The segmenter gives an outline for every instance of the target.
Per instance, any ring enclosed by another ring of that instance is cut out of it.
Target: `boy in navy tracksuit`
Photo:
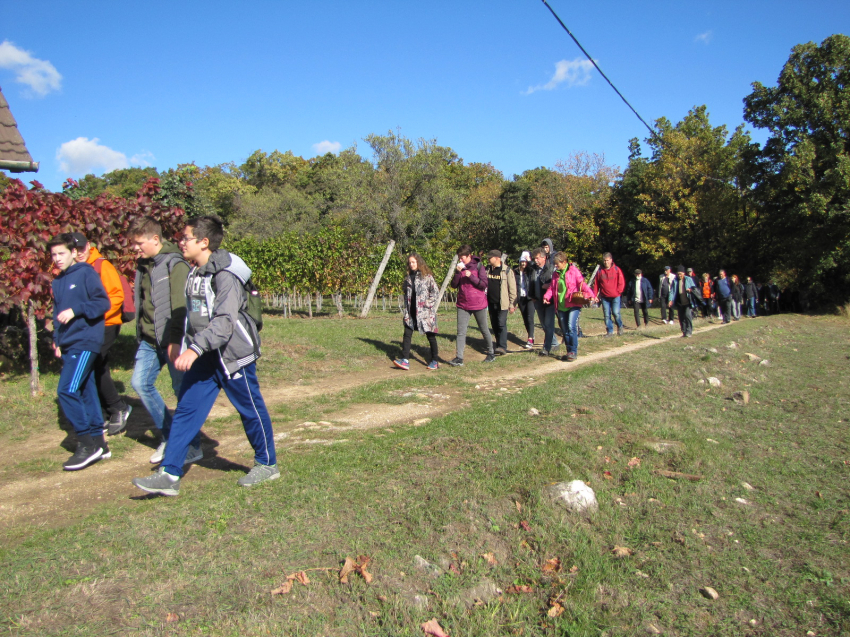
[[[107,458],[111,456],[103,435],[103,420],[96,384],[92,376],[92,368],[104,339],[104,315],[111,305],[99,275],[90,264],[76,262],[77,251],[73,235],[67,233],[58,235],[48,245],[52,259],[61,272],[52,283],[54,302],[53,320],[54,324],[53,344],[56,357],[62,357],[63,365],[57,390],[60,406],[75,430],[77,441],[76,452],[62,465],[66,471],[83,469],[100,458]]]
[[[247,299],[244,287],[252,272],[240,257],[219,249],[223,236],[222,221],[215,216],[202,216],[189,221],[180,244],[185,258],[197,265],[191,270],[186,283],[187,314],[185,335],[187,348],[175,361],[175,368],[185,372],[165,454],[158,472],[148,477],[134,479],[132,483],[146,492],[177,496],[188,446],[201,428],[222,388],[240,414],[245,432],[254,450],[254,467],[237,482],[246,487],[281,476],[277,468],[271,420],[260,391],[256,373],[256,361],[259,356],[259,336],[253,320],[247,313]]]

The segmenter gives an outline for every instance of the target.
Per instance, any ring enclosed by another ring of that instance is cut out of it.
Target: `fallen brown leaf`
[[[497,561],[494,556],[495,555],[491,552],[489,553],[481,554],[481,557],[484,558],[488,565],[493,566],[497,565]]]
[[[292,576],[294,580],[298,582],[303,585],[309,585],[310,581],[305,572],[301,571],[296,573]]]
[[[547,612],[548,616],[553,618],[558,617],[564,612],[564,607],[558,603],[554,602]]]
[[[613,476],[611,472],[609,471],[604,471],[603,474],[604,478],[608,480],[614,479],[613,478]]]
[[[604,462],[607,464],[611,463],[612,461],[610,457],[608,456],[604,456]]]
[[[654,473],[663,477],[674,479],[686,479],[692,481],[698,481],[703,479],[702,475],[688,474],[679,472],[664,470],[655,470]]]
[[[518,501],[514,501],[515,506],[517,510],[517,512],[521,512],[522,508],[522,506],[520,502]]]
[[[291,591],[293,583],[293,579],[287,579],[281,586],[271,591],[271,595],[280,595],[287,594]]]
[[[167,613],[165,619],[166,623],[173,623],[179,621],[180,618],[178,614],[174,613]]]
[[[527,521],[523,520],[520,522],[520,526],[527,532],[531,532],[531,528]]]
[[[615,557],[622,558],[630,556],[634,554],[633,550],[627,547],[615,545],[611,551]]]
[[[542,571],[545,573],[555,573],[561,571],[561,560],[557,557],[553,557],[545,562],[542,567]]]
[[[631,467],[640,467],[641,463],[641,459],[637,457],[632,457],[628,462],[628,466]]]
[[[455,574],[460,575],[461,573],[457,566],[453,563],[450,563],[449,568],[450,571]]]
[[[422,628],[426,635],[430,635],[433,637],[450,637],[442,628],[436,619],[437,618],[433,618],[425,623],[421,624],[421,628]]]
[[[529,593],[533,592],[533,587],[526,585],[513,585],[506,588],[505,591],[507,593]]]
[[[341,583],[348,583],[348,575],[355,571],[355,567],[358,565],[350,558],[346,556],[344,564],[339,574],[339,579]]]
[[[578,572],[579,568],[575,565],[573,565],[569,570],[570,573],[574,573]]]

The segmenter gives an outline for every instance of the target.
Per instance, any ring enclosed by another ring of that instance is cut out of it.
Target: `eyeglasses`
[[[178,243],[180,244],[184,244],[194,240],[194,241],[198,241],[198,239],[194,237],[186,237],[184,236],[179,239]]]

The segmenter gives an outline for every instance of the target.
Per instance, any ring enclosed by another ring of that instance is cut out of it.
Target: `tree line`
[[[546,236],[583,268],[597,262],[602,251],[612,251],[620,267],[657,271],[682,262],[702,272],[723,269],[799,291],[813,304],[841,304],[850,298],[850,38],[835,34],[822,42],[796,45],[773,87],[756,83],[744,102],[744,122],[769,133],[764,145],[753,142],[743,123],[734,130],[711,124],[707,106],[696,106],[678,123],[660,117],[645,140],[631,139],[628,164],[622,171],[594,152],[574,152],[552,167],[537,167],[508,178],[488,163],[468,163],[434,139],[410,140],[397,131],[366,136],[364,155],[357,146],[307,159],[288,152],[255,150],[245,162],[205,166],[186,164],[161,172],[153,168],[131,168],[66,182],[63,192],[70,200],[112,198],[134,199],[150,178],[158,179],[157,203],[189,214],[214,213],[225,219],[232,248],[245,252],[267,286],[331,291],[365,286],[385,243],[391,239],[399,246],[386,282],[390,288],[403,271],[403,255],[412,250],[431,256],[438,267],[463,242],[478,250],[498,248],[514,258]]]

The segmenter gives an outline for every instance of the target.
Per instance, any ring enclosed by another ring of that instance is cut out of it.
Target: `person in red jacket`
[[[600,299],[602,306],[605,320],[607,337],[613,336],[614,330],[612,315],[617,325],[617,334],[622,335],[623,325],[620,314],[621,297],[626,285],[625,278],[621,269],[613,262],[613,258],[610,252],[605,252],[603,256],[603,268],[600,269],[594,282],[593,291],[594,295]]]

